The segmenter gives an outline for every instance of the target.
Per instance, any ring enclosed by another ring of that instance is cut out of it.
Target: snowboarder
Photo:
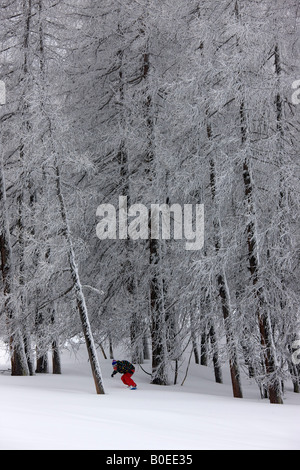
[[[129,387],[130,387],[131,390],[135,390],[137,387],[136,383],[132,380],[131,376],[133,375],[135,371],[135,367],[129,362],[125,360],[120,361],[114,360],[113,359],[112,364],[114,370],[110,377],[112,377],[119,372],[119,373],[123,374],[121,377],[122,382]]]

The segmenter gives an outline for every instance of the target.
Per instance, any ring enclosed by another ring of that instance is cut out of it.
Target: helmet
[[[112,363],[113,366],[117,364],[117,361],[115,360],[113,360]]]

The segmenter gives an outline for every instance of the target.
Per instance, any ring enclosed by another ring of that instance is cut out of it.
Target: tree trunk
[[[55,374],[61,374],[62,370],[61,369],[61,361],[60,354],[58,337],[58,333],[54,333],[54,337],[52,340],[52,373]],[[55,328],[56,311],[54,306],[52,310],[51,318],[51,322],[52,328],[56,329]]]
[[[225,281],[225,273],[218,275],[219,296],[220,296],[224,322],[226,339],[229,358],[230,371],[233,393],[234,397],[241,398],[243,397],[241,388],[240,377],[236,347],[233,334],[232,329],[230,322],[230,304],[228,287]]]
[[[144,360],[149,360],[151,356],[150,354],[148,341],[148,337],[146,333],[144,333],[143,338],[143,354]]]
[[[60,170],[57,163],[55,164],[56,174],[56,184],[57,194],[60,205],[60,212],[64,227],[64,234],[68,248],[68,254],[71,273],[76,296],[77,305],[80,317],[83,332],[85,339],[87,349],[97,394],[105,394],[104,390],[100,367],[98,360],[92,332],[90,325],[85,299],[80,279],[71,237],[67,216],[66,209],[61,188]]]
[[[201,342],[200,347],[201,345],[200,364],[203,366],[207,366],[208,362],[207,351],[207,346],[208,336],[206,330],[206,326],[203,332],[202,330],[201,337]]]
[[[15,321],[18,315],[17,305],[10,296],[14,294],[13,285],[13,264],[10,236],[9,224],[7,212],[6,193],[2,148],[0,150],[0,243],[1,265],[4,300],[4,311],[6,315],[6,320],[10,337],[9,340],[11,360],[11,375],[29,375],[29,371],[28,366],[23,339],[21,332]]]
[[[238,357],[230,320],[232,315],[231,310],[229,290],[224,267],[223,267],[217,277],[217,283],[219,291],[219,296],[221,301],[221,305],[224,322],[225,333],[229,360],[230,372],[233,394],[234,397],[239,398],[243,397],[240,379],[240,376],[238,362]],[[213,158],[210,158],[210,187],[212,200],[215,205],[216,203],[216,184],[215,163]],[[216,253],[219,253],[221,246],[221,223],[220,219],[214,219],[215,247]],[[210,141],[212,138],[212,131],[211,124],[207,122],[207,136]],[[218,380],[221,379],[220,374],[220,369],[215,371],[217,374]]]
[[[149,217],[150,224],[149,229],[149,258],[151,278],[150,281],[150,298],[151,320],[152,361],[152,377],[151,384],[167,385],[168,382],[166,365],[167,359],[166,332],[166,327],[164,303],[163,286],[160,277],[160,260],[161,256],[160,249],[160,241],[151,238],[151,217]],[[155,181],[156,176],[154,168],[154,124],[152,114],[152,98],[148,91],[144,101],[144,111],[146,126],[146,136],[147,144],[144,159],[146,166],[146,177],[149,181],[149,185]],[[143,80],[147,80],[150,68],[150,55],[148,51],[148,44],[146,44],[146,51],[143,56],[141,75]]]
[[[290,358],[287,359],[288,367],[293,385],[293,391],[296,393],[300,393],[300,365],[298,364],[294,364],[292,358],[291,360],[293,352],[291,347],[289,344],[288,348],[289,356]]]
[[[54,340],[53,339],[52,346],[52,373],[55,374],[61,374],[62,372],[61,367],[61,363],[60,354],[57,342]]]
[[[192,341],[192,345],[194,356],[195,364],[200,364],[200,360],[198,346],[194,336],[191,337]]]
[[[150,265],[152,269],[150,285],[150,294],[151,316],[152,321],[151,326],[152,352],[152,375],[151,384],[167,385],[168,381],[167,379],[166,360],[167,355],[166,351],[165,322],[165,315],[163,305],[162,287],[159,280],[159,269],[158,262],[159,258],[158,247],[158,240],[150,239]]]
[[[213,323],[211,323],[211,325],[209,329],[209,336],[212,349],[213,352],[212,356],[214,368],[214,372],[215,378],[216,383],[223,383],[222,375],[222,371],[219,359],[218,346],[215,330]]]
[[[247,202],[249,223],[246,228],[248,253],[249,268],[251,275],[253,287],[255,288],[255,294],[257,301],[257,309],[256,313],[258,322],[261,344],[263,350],[267,379],[267,384],[270,403],[283,404],[281,393],[281,383],[277,376],[276,367],[276,361],[274,355],[272,333],[269,322],[269,317],[266,305],[264,299],[263,287],[257,287],[259,284],[259,263],[257,254],[258,248],[255,224],[256,217],[253,198],[253,186],[248,159],[245,159],[243,166],[243,177],[245,192],[245,198]],[[246,119],[244,105],[243,101],[240,106],[240,117],[242,144],[246,142],[247,131],[246,126]]]
[[[48,356],[47,352],[37,358],[36,373],[48,373],[49,371],[49,365]]]
[[[194,311],[193,308],[194,308],[192,305],[190,312],[191,334],[191,338],[193,351],[195,362],[196,364],[200,364],[199,349],[198,350],[197,340],[198,340],[196,332],[196,324]]]
[[[247,218],[249,222],[246,227],[248,254],[249,269],[252,277],[252,283],[257,301],[257,309],[256,313],[257,317],[261,343],[264,356],[264,364],[265,366],[269,399],[271,403],[282,403],[281,390],[281,383],[277,376],[275,353],[273,345],[273,341],[269,315],[264,297],[263,287],[258,287],[259,283],[259,273],[258,242],[255,223],[256,219],[256,213],[253,195],[253,186],[249,158],[245,157],[243,164],[243,175],[245,199],[247,203]],[[242,99],[239,106],[240,129],[241,135],[241,146],[244,151],[247,140],[247,119],[244,100]],[[280,96],[277,95],[277,128],[280,132],[281,122]],[[236,18],[240,23],[241,19],[239,0],[236,0],[235,7],[235,14]],[[239,41],[237,38],[237,47],[239,47]],[[242,90],[242,85],[239,89]]]

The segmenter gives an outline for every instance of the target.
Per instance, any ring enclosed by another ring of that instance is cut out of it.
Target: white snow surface
[[[0,353],[0,379],[1,401],[0,450],[215,450],[300,450],[300,396],[292,392],[292,386],[286,388],[284,405],[274,405],[260,398],[257,386],[245,379],[243,385],[244,399],[233,399],[228,371],[223,371],[225,384],[215,384],[212,368],[191,364],[186,380],[181,387],[187,364],[183,364],[177,385],[165,386],[150,385],[150,377],[137,365],[134,377],[139,389],[133,392],[122,384],[119,373],[111,379],[112,368],[110,359],[104,359],[99,353],[99,359],[104,383],[105,395],[97,395],[84,345],[76,352],[64,351],[62,361],[62,375],[40,374],[29,377],[14,377],[3,371],[9,367],[6,355]],[[145,363],[144,369],[150,371],[150,364]],[[128,359],[123,356],[115,359]]]

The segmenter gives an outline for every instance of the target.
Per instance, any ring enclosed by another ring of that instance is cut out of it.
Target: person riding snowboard
[[[135,371],[135,367],[129,362],[125,360],[120,361],[118,360],[114,360],[113,359],[112,364],[114,370],[112,374],[111,373],[111,377],[115,377],[113,376],[118,373],[123,374],[121,377],[122,382],[133,390],[135,390],[137,387],[136,383],[132,380],[131,376],[133,375]]]

